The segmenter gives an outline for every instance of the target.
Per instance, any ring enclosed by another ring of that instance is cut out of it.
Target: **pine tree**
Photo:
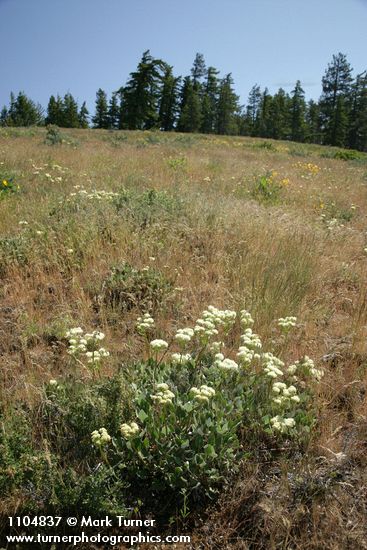
[[[105,92],[101,88],[97,91],[96,95],[95,110],[95,114],[92,119],[93,126],[94,128],[105,129],[109,128],[109,122],[108,109],[107,96]]]
[[[7,126],[14,126],[15,124],[15,114],[16,116],[15,107],[15,95],[12,91],[10,94],[10,102],[8,112],[7,122]]]
[[[78,117],[79,117],[79,127],[85,129],[89,127],[89,112],[86,106],[86,102],[84,101],[80,109]]]
[[[199,53],[197,53],[195,57],[191,71],[192,81],[194,85],[198,83],[201,84],[203,79],[207,74],[206,66],[203,54]]]
[[[272,97],[269,93],[268,89],[266,87],[262,94],[259,111],[258,136],[263,137],[270,137],[271,132],[272,122],[270,117],[271,113],[271,109]]]
[[[173,67],[166,65],[162,79],[162,84],[159,103],[159,125],[162,130],[167,131],[173,131],[176,120],[178,109],[178,86],[180,79],[173,76]]]
[[[262,96],[260,88],[256,83],[252,88],[250,92],[248,97],[248,101],[246,109],[246,113],[243,119],[243,123],[242,132],[244,135],[255,136],[259,135],[259,126],[260,112]]]
[[[17,97],[14,101],[14,97],[11,98],[11,106],[9,111],[11,111],[11,115],[12,125],[17,126],[26,126],[41,125],[44,123],[43,110],[39,104],[35,104],[32,100],[28,98],[24,92],[19,92]]]
[[[219,92],[219,84],[218,77],[219,71],[213,67],[208,67],[205,84],[203,85],[202,104],[202,115],[201,132],[206,133],[211,133],[215,132],[217,123],[217,107]]]
[[[346,139],[347,131],[345,120],[348,116],[350,108],[351,97],[352,69],[344,54],[340,53],[337,55],[333,55],[332,61],[329,65],[322,80],[322,86],[323,92],[320,101],[320,112],[323,136],[324,143],[332,145],[344,145]]]
[[[3,127],[8,125],[8,119],[9,115],[8,110],[6,106],[4,106],[1,111],[0,114],[0,126],[2,126]]]
[[[60,126],[71,128],[79,128],[79,120],[78,105],[71,93],[66,93],[63,100],[62,124]]]
[[[193,132],[191,133],[199,132],[201,125],[202,118],[200,97],[198,89],[194,85],[190,77],[185,77],[181,92],[180,114],[177,126],[178,131],[185,132]]]
[[[120,107],[118,101],[117,94],[113,93],[109,103],[108,112],[108,127],[111,129],[115,129],[119,128],[120,111]]]
[[[312,143],[321,143],[321,138],[320,115],[320,111],[319,104],[312,100],[310,100],[307,105],[306,110],[306,126],[305,141]]]
[[[144,52],[136,71],[130,74],[130,78],[126,86],[117,91],[121,96],[121,114],[122,126],[128,129],[150,129],[158,126],[158,105],[160,89],[162,78],[161,72],[165,65],[162,60],[152,58],[149,50]]]
[[[48,105],[47,109],[46,124],[51,124],[59,126],[63,125],[63,116],[64,107],[62,98],[59,95],[55,98],[52,94],[51,96]]]
[[[302,142],[305,140],[306,132],[306,109],[305,94],[302,88],[301,83],[298,79],[295,86],[295,87],[291,93],[292,98],[290,104],[290,140]]]
[[[367,70],[357,76],[353,84],[352,101],[349,124],[348,146],[355,149],[366,151],[367,149]]]
[[[267,137],[275,139],[289,139],[290,130],[289,125],[289,115],[290,111],[289,107],[290,101],[289,97],[281,87],[273,97],[269,106],[269,122],[267,130]]]
[[[219,94],[217,110],[217,133],[229,135],[238,133],[238,120],[237,118],[239,111],[238,97],[233,90],[233,80],[230,72],[221,80],[219,88]]]

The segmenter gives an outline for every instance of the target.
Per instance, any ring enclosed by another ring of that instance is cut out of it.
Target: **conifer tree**
[[[158,107],[159,95],[162,78],[161,71],[164,67],[163,61],[152,57],[149,50],[144,52],[136,71],[130,74],[130,78],[126,86],[117,91],[121,96],[121,112],[122,126],[128,129],[150,129],[158,126]]]
[[[298,79],[295,86],[295,87],[291,93],[292,98],[290,104],[290,140],[302,142],[305,140],[306,130],[306,109],[305,94],[302,88],[301,83]]]
[[[349,124],[348,146],[362,151],[367,151],[367,70],[363,73],[359,74],[356,78],[352,88],[352,101]]]
[[[44,123],[43,110],[39,104],[35,104],[32,100],[28,98],[24,92],[19,92],[19,93],[15,101],[12,97],[11,102],[11,114],[12,122],[14,126],[24,126],[41,125]]]
[[[162,79],[162,84],[159,102],[159,125],[162,130],[169,131],[173,130],[176,120],[178,109],[178,86],[180,79],[173,76],[173,67],[166,65]]]
[[[261,137],[269,137],[271,130],[271,118],[270,120],[272,97],[266,87],[262,95],[260,105],[259,114],[258,135]]]
[[[9,115],[8,110],[6,106],[4,106],[1,111],[0,114],[0,126],[7,126],[8,124],[8,119]]]
[[[290,131],[289,128],[289,97],[281,87],[278,91],[271,99],[269,109],[269,114],[267,124],[266,136],[275,139],[288,139]]]
[[[115,129],[119,128],[120,111],[120,107],[118,101],[117,94],[113,93],[109,103],[108,110],[108,127],[111,129]]]
[[[329,65],[322,80],[322,87],[323,91],[320,100],[320,112],[323,136],[324,143],[332,145],[344,145],[347,135],[346,121],[350,107],[351,98],[352,70],[344,54],[340,53],[337,55],[333,55],[332,61]]]
[[[12,91],[10,94],[10,102],[8,112],[7,125],[10,126],[15,126],[15,114],[16,116],[15,108],[15,104],[16,100],[15,99],[15,95]]]
[[[185,77],[181,92],[180,114],[177,126],[177,129],[182,132],[199,132],[201,125],[202,118],[200,97],[198,88],[194,84],[190,77]]]
[[[92,119],[93,126],[94,128],[105,129],[109,128],[109,122],[108,109],[107,96],[105,92],[100,87],[96,94],[95,110],[95,114]]]
[[[246,113],[244,117],[243,124],[243,133],[246,135],[255,136],[259,135],[259,126],[260,112],[262,96],[260,88],[256,83],[252,88],[250,92],[248,97],[248,101],[246,109]]]
[[[272,98],[269,108],[269,122],[266,133],[268,137],[275,139],[289,139],[290,130],[289,125],[289,115],[290,111],[289,106],[290,101],[289,97],[281,87],[276,94]]]
[[[88,128],[89,124],[89,112],[86,106],[86,102],[84,101],[80,109],[79,114],[79,127],[82,128]]]
[[[61,126],[71,128],[79,128],[79,121],[78,104],[70,92],[64,95],[63,104],[62,122]]]
[[[204,133],[211,133],[215,132],[217,123],[217,107],[219,92],[218,70],[211,66],[207,70],[206,80],[203,86],[202,99],[202,116],[201,131]]]
[[[233,90],[233,80],[230,72],[221,80],[219,88],[219,94],[217,110],[217,133],[229,135],[238,133],[238,118],[237,118],[239,111],[238,97]]]
[[[319,104],[312,100],[310,100],[307,105],[306,112],[306,128],[305,141],[312,143],[321,143],[321,138],[320,115],[320,111]]]
[[[64,107],[62,98],[58,94],[56,98],[51,94],[48,105],[47,109],[46,124],[51,124],[59,126],[63,126],[63,113]]]
[[[203,79],[207,74],[206,66],[203,54],[199,53],[197,53],[195,57],[191,71],[192,81],[194,85],[198,83],[201,84]]]

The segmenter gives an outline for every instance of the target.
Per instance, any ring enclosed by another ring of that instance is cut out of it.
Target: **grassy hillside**
[[[7,516],[17,513],[93,513],[95,518],[134,510],[134,517],[157,517],[160,533],[171,530],[193,534],[193,548],[366,548],[366,407],[365,403],[367,299],[367,155],[311,145],[236,137],[86,130],[63,130],[46,138],[46,130],[0,129],[0,361],[1,370],[0,505],[4,533],[7,528]],[[283,371],[300,360],[297,381],[285,374],[286,382],[295,384],[301,403],[277,406],[271,381],[264,372],[267,351],[283,361]],[[192,327],[210,305],[237,313],[236,321],[219,325],[219,335],[208,335],[208,342],[197,332],[186,349],[174,337],[178,328]],[[70,350],[70,329],[78,327],[86,332],[101,331],[106,337],[98,345],[98,335],[90,336],[87,348],[94,350],[103,345],[110,355],[100,359]],[[241,334],[249,327],[262,338],[261,353],[253,342],[247,347],[260,355],[242,364],[237,354]],[[216,393],[205,409],[189,394],[190,386],[215,386]],[[220,339],[223,356],[239,363],[239,371],[219,367],[212,342]],[[157,384],[166,383],[176,396],[165,408],[157,398]],[[151,332],[136,326],[137,318],[149,312],[156,324]],[[271,421],[276,415],[295,418],[296,425],[279,430]],[[119,426],[135,421],[144,438],[140,440]],[[112,440],[92,441],[91,432],[105,427]],[[171,349],[153,350],[149,343],[153,338],[167,341]],[[277,319],[295,315],[296,325],[282,330]],[[171,352],[193,353],[186,366],[182,357],[172,364]],[[251,313],[254,323],[241,316],[243,309]],[[312,369],[325,372],[322,378],[312,375]],[[303,360],[306,356],[314,360],[314,367]]]

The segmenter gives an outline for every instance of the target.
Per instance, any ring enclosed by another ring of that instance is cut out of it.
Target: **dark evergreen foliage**
[[[281,88],[273,95],[256,84],[251,90],[245,107],[240,107],[231,73],[220,79],[218,70],[211,66],[207,67],[202,53],[196,53],[190,76],[182,77],[174,75],[173,67],[159,59],[155,59],[147,49],[143,54],[136,71],[132,72],[126,85],[111,94],[110,100],[101,88],[97,91],[95,111],[92,122],[94,128],[196,132],[251,136],[331,145],[367,151],[367,71],[352,77],[352,69],[345,55],[341,53],[334,55],[322,79],[322,94],[318,102],[311,100],[306,104],[302,83],[298,80],[289,95]],[[0,112],[0,126],[24,126],[50,124],[62,127],[88,128],[89,115],[85,101],[81,107],[69,92],[63,97],[52,95],[48,103],[46,118],[41,107],[21,92],[16,96],[11,92],[9,106],[4,106]]]
[[[93,124],[94,128],[105,129],[110,128],[109,111],[108,106],[107,97],[106,93],[100,88],[97,92],[96,97],[96,101],[95,106],[96,104],[95,114],[92,119]]]

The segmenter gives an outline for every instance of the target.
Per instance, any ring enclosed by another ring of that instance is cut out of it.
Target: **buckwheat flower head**
[[[159,351],[164,350],[168,348],[168,343],[165,341],[160,339],[156,339],[150,342],[150,344],[151,348],[155,351]]]
[[[286,372],[291,375],[294,375],[296,373],[297,369],[297,364],[292,364],[287,367]]]
[[[295,420],[292,418],[285,418],[283,422],[285,426],[290,427],[294,427],[295,425]]]
[[[94,331],[92,334],[93,339],[100,341],[104,339],[105,338],[105,334],[99,331]]]
[[[189,362],[192,358],[190,354],[189,353],[185,354],[177,353],[173,353],[171,357],[171,360],[173,364],[181,364]]]
[[[137,328],[138,333],[143,335],[154,328],[155,324],[153,317],[151,317],[149,313],[145,313],[142,317],[138,317],[136,325],[136,330]]]
[[[224,344],[222,343],[224,342],[212,342],[209,346],[209,350],[213,353],[218,353]]]
[[[273,400],[274,404],[280,405],[284,408],[288,408],[294,403],[299,403],[300,399],[297,393],[297,388],[292,385],[288,386],[284,383],[280,382],[275,382],[272,387],[272,391],[277,395]]]
[[[248,366],[252,361],[255,357],[256,354],[255,354],[254,350],[249,349],[245,346],[240,346],[237,355],[238,359],[239,357],[239,362],[244,366]]]
[[[296,368],[296,370],[300,370],[312,377],[312,378],[318,382],[321,380],[324,375],[324,370],[316,368],[313,360],[306,355],[300,360],[295,362],[294,365]]]
[[[107,445],[111,440],[111,436],[110,436],[105,428],[101,428],[98,430],[93,431],[91,435],[92,443],[97,447],[103,447]]]
[[[296,424],[294,419],[292,418],[284,418],[278,415],[270,419],[270,423],[271,423],[273,429],[282,433],[286,432],[291,428],[295,427]]]
[[[67,330],[66,337],[68,338],[77,335],[83,334],[83,329],[80,327],[75,327],[77,328],[73,328],[68,331]]]
[[[203,385],[199,388],[193,387],[190,389],[190,393],[194,396],[194,401],[199,402],[208,403],[211,398],[215,395],[215,391],[214,388],[212,388],[206,385]]]
[[[180,344],[185,344],[191,341],[191,340],[194,335],[194,330],[191,328],[185,328],[181,329],[178,329],[175,338]]]
[[[242,327],[244,328],[251,327],[254,323],[254,321],[251,315],[248,311],[244,309],[240,313],[240,322]]]
[[[264,372],[268,377],[272,378],[276,378],[279,376],[283,376],[283,372],[282,368],[284,367],[284,363],[278,358],[271,353],[267,352],[262,354],[261,358],[263,364]]]
[[[296,324],[297,318],[293,316],[287,316],[289,317],[279,318],[278,321],[278,325],[283,331],[284,332],[288,332],[292,327],[296,326]]]
[[[151,399],[156,402],[157,402],[158,405],[168,405],[172,404],[172,401],[175,396],[173,392],[169,389],[169,387],[166,383],[156,384],[156,393],[151,395]]]
[[[249,349],[256,351],[261,350],[262,346],[261,340],[259,336],[253,332],[251,328],[247,328],[244,333],[244,334],[241,335],[241,341],[243,345]]]
[[[215,361],[215,366],[221,370],[226,371],[236,371],[240,370],[238,365],[235,361],[228,358],[218,359],[218,357]],[[218,356],[223,356],[223,354],[216,354],[216,358]]]
[[[125,423],[120,426],[120,430],[122,435],[125,439],[129,439],[136,435],[139,431],[139,427],[135,422],[131,422],[130,424]]]

